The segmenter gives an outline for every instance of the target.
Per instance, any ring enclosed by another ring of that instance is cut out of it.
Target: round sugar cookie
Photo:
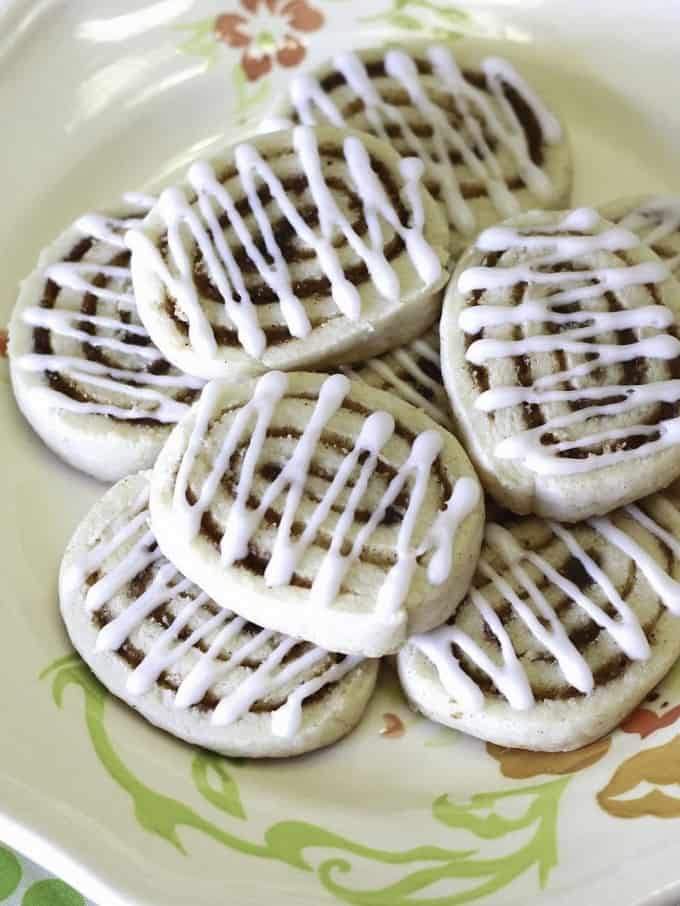
[[[143,225],[128,234],[134,285],[142,319],[158,346],[176,366],[201,377],[235,379],[273,369],[288,370],[323,367],[379,354],[421,334],[439,315],[448,258],[448,228],[443,210],[422,184],[423,163],[415,159],[403,159],[388,145],[366,135],[336,129],[300,127],[295,130],[257,137],[235,146],[217,158],[192,164],[185,188],[168,187]]]
[[[53,451],[74,466],[104,481],[114,481],[125,475],[151,466],[170,430],[197,397],[204,382],[172,367],[154,346],[137,315],[129,267],[130,254],[123,241],[123,232],[142,221],[155,199],[130,193],[110,212],[84,215],[42,252],[37,267],[23,283],[9,326],[9,354],[11,379],[17,403],[34,430]]]
[[[411,704],[431,719],[500,745],[540,751],[567,751],[586,745],[613,730],[662,679],[680,654],[680,490],[677,486],[607,515],[569,526],[534,517],[515,517],[503,524],[488,522],[477,571],[468,594],[448,623],[432,632],[412,637],[398,655],[399,680]]]
[[[425,166],[425,186],[446,207],[450,228],[450,249],[456,257],[480,229],[525,209],[564,207],[569,201],[572,165],[567,135],[554,112],[508,60],[487,56],[473,41],[452,45],[412,41],[397,47],[379,47],[353,52],[341,52],[314,71],[293,75],[271,117],[266,119],[263,128],[270,129],[299,124],[333,126],[363,130],[391,144],[400,155],[420,157]]]
[[[532,513],[569,522],[604,513],[669,485],[680,473],[680,343],[676,319],[680,313],[680,287],[662,261],[633,232],[604,220],[591,208],[565,212],[530,212],[484,231],[460,261],[447,292],[441,323],[442,372],[452,405],[457,430],[486,487],[499,503],[520,514]]]
[[[225,755],[248,757],[275,757],[299,754],[332,743],[348,733],[358,722],[372,694],[378,670],[378,661],[339,655],[252,624],[229,609],[218,606],[203,591],[181,575],[161,553],[148,524],[149,472],[122,479],[96,504],[77,529],[65,553],[60,574],[61,613],[74,646],[102,683],[114,694],[132,706],[151,723],[184,740]]]
[[[237,600],[240,613],[255,622],[342,652],[375,656],[396,651],[409,632],[440,625],[464,594],[478,554],[484,515],[483,499],[474,471],[457,440],[423,413],[396,398],[340,375],[271,372],[258,379],[240,383],[212,382],[190,414],[175,428],[153,470],[150,510],[152,526],[161,550],[188,576],[225,607]]]

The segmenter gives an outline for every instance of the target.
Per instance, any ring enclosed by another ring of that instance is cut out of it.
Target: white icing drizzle
[[[621,598],[611,581],[604,572],[584,550],[577,540],[572,531],[552,521],[548,523],[554,534],[563,541],[572,556],[578,560],[591,578],[601,589],[616,612],[618,618],[612,618],[600,608],[573,583],[561,576],[544,561],[544,572],[550,578],[570,597],[585,610],[593,621],[608,632],[627,656],[633,660],[643,660],[649,657],[649,645],[643,630],[635,614]],[[533,554],[529,558],[532,563],[537,555]],[[552,574],[545,568],[547,566],[551,570]]]
[[[616,527],[609,518],[594,518],[588,521],[593,528],[635,562],[655,592],[670,612],[680,617],[680,583],[667,574],[648,552],[629,534]],[[680,550],[680,543],[667,533],[636,506],[627,506],[624,511],[663,543],[668,545],[676,558]]]
[[[154,421],[164,424],[174,424],[184,416],[190,407],[188,403],[174,399],[153,387],[200,390],[204,384],[202,380],[180,373],[160,375],[144,372],[143,377],[144,387],[136,384],[141,378],[140,372],[132,370],[113,367],[73,356],[27,354],[21,357],[21,369],[34,372],[57,371],[84,386],[123,396],[129,403],[124,406],[110,403],[88,402],[72,399],[47,386],[35,388],[32,392],[36,397],[43,396],[49,406],[83,415],[88,414],[113,416],[120,420],[133,420],[152,416]]]
[[[455,644],[487,675],[515,709],[526,710],[534,704],[533,694],[526,676],[516,655],[510,639],[497,616],[484,597],[478,592],[471,592],[471,600],[498,642],[502,660],[502,666],[493,661],[468,634],[454,626],[444,625],[429,633],[411,636],[410,642],[424,654],[435,666],[441,683],[449,695],[465,709],[472,712],[481,710],[484,705],[484,695],[477,683],[463,671],[451,651],[451,646]]]
[[[170,392],[174,389],[200,390],[205,382],[172,369],[166,374],[155,374],[145,369],[163,359],[159,351],[151,342],[141,345],[139,341],[149,340],[148,332],[136,317],[136,303],[132,292],[129,263],[118,265],[103,264],[94,260],[59,261],[44,268],[44,277],[61,288],[81,296],[93,296],[104,309],[105,314],[88,314],[76,308],[29,306],[22,311],[22,319],[29,325],[49,331],[51,335],[100,349],[117,361],[116,365],[90,361],[82,354],[45,354],[27,353],[19,357],[18,366],[28,372],[57,372],[83,388],[92,399],[78,400],[46,385],[32,388],[33,398],[42,398],[48,407],[68,411],[78,415],[103,415],[126,421],[149,417],[161,424],[175,424],[188,410],[190,404],[173,398]],[[125,252],[124,233],[142,222],[140,218],[154,205],[155,198],[137,193],[125,193],[122,204],[139,212],[127,218],[89,212],[75,222],[75,229],[107,250]],[[121,314],[132,315],[135,321],[121,320]],[[112,398],[123,398],[117,403],[107,401]],[[105,278],[103,287],[99,285],[100,278]]]
[[[156,202],[154,197],[138,193],[129,192],[122,195],[122,201],[125,206],[138,209],[138,213],[128,217],[117,217],[112,215],[96,213],[87,213],[83,215],[75,222],[75,226],[83,235],[123,250],[125,246],[124,236],[127,230],[140,225],[144,216],[149,212]]]
[[[680,271],[680,251],[674,254],[666,249],[664,241],[673,237],[680,242],[680,196],[660,196],[651,198],[629,211],[619,222],[621,226],[639,235],[646,244],[655,248],[671,270],[675,272]]]
[[[131,596],[130,603],[99,630],[96,642],[97,652],[116,652],[158,607],[173,601],[182,603],[169,624],[154,640],[138,665],[127,675],[126,688],[131,695],[140,696],[150,691],[164,671],[172,672],[192,649],[199,654],[182,680],[173,699],[173,707],[184,710],[200,702],[208,691],[269,643],[271,650],[256,668],[249,668],[242,681],[221,698],[211,717],[213,725],[224,727],[235,723],[249,712],[253,705],[284,689],[288,689],[284,703],[271,713],[271,732],[276,736],[291,738],[301,727],[303,705],[308,698],[326,685],[336,683],[362,662],[362,657],[348,655],[310,678],[310,670],[329,656],[326,650],[313,646],[281,663],[300,641],[262,628],[254,637],[246,636],[233,648],[247,621],[226,609],[221,609],[191,629],[192,620],[210,599],[163,558],[147,525],[148,517],[148,484],[125,514],[124,522],[107,538],[98,542],[73,565],[63,581],[71,593],[82,593],[84,582],[95,570],[101,570],[109,559],[123,549],[121,558],[87,590],[83,603],[89,614],[100,610],[119,594]],[[150,566],[155,566],[154,576],[140,596],[132,598],[131,581]],[[201,642],[208,650],[196,648]]]
[[[406,345],[380,356],[352,366],[342,366],[341,371],[351,379],[364,381],[371,386],[378,386],[396,393],[400,397],[423,411],[440,424],[450,429],[452,424],[448,401],[443,384],[424,371],[419,362],[422,358],[431,363],[440,371],[441,367],[439,349],[439,345],[434,335],[429,334]],[[419,388],[432,390],[433,398],[428,398]]]
[[[86,261],[77,262],[59,262],[47,267],[45,271],[45,277],[58,285],[61,289],[69,289],[77,293],[90,295],[101,301],[112,303],[121,311],[129,312],[135,310],[135,300],[132,292],[122,288],[113,291],[107,286],[100,286],[90,278],[103,276],[112,281],[118,281],[126,287],[130,286],[130,272],[129,267],[99,264]]]
[[[309,194],[320,215],[318,232],[308,226],[284,188],[280,178],[254,145],[240,144],[233,151],[240,191],[247,198],[254,221],[255,231],[238,210],[227,186],[219,181],[211,165],[205,160],[192,165],[187,178],[198,199],[191,205],[183,189],[169,188],[160,195],[158,210],[167,231],[170,264],[165,261],[155,243],[135,229],[125,238],[130,248],[165,285],[186,316],[191,344],[199,355],[215,357],[216,340],[193,277],[192,255],[197,247],[224,304],[227,317],[235,327],[244,351],[257,358],[263,355],[267,344],[251,295],[217,218],[223,212],[265,284],[275,292],[284,322],[292,337],[307,337],[312,329],[303,304],[295,295],[288,265],[277,243],[269,215],[258,196],[258,179],[266,185],[276,206],[304,245],[314,251],[319,269],[330,280],[332,298],[339,311],[353,321],[362,317],[360,291],[346,278],[334,241],[339,234],[366,265],[371,280],[383,298],[396,304],[400,294],[398,273],[385,256],[382,220],[404,241],[409,259],[425,285],[436,282],[442,270],[438,257],[424,237],[424,212],[421,188],[422,162],[404,158],[400,164],[404,198],[411,210],[411,227],[404,226],[371,164],[368,152],[359,138],[345,137],[342,148],[349,175],[362,206],[362,214],[367,227],[367,240],[359,236],[335,199],[334,191],[326,180],[314,130],[301,126],[292,131],[292,149],[307,181]],[[264,242],[271,264],[256,246],[259,236]]]
[[[424,161],[429,175],[440,185],[451,223],[466,235],[474,234],[476,224],[475,213],[463,195],[459,178],[449,156],[452,152],[459,155],[467,171],[482,184],[501,217],[508,217],[519,210],[519,204],[508,185],[499,160],[500,151],[510,155],[524,184],[540,199],[549,200],[552,187],[545,171],[532,161],[525,132],[503,90],[504,84],[511,86],[531,109],[539,123],[544,141],[550,144],[561,140],[561,128],[555,117],[508,62],[497,58],[487,58],[480,63],[488,92],[479,89],[466,79],[449,47],[434,45],[426,50],[438,92],[445,92],[454,99],[461,122],[453,126],[447,112],[439,106],[428,89],[430,78],[419,75],[415,60],[402,49],[388,50],[384,58],[385,72],[393,84],[407,92],[411,105],[432,129],[432,139],[424,140],[417,134],[403,108],[383,98],[360,57],[352,53],[341,53],[334,57],[334,67],[344,78],[350,89],[365,104],[362,111],[376,137],[391,143],[388,126],[398,124],[411,153]],[[325,93],[317,79],[309,74],[301,74],[291,80],[289,88],[290,100],[301,122],[310,126],[323,120],[339,128],[348,125],[331,95]],[[486,136],[498,145],[494,150]]]
[[[67,572],[62,575],[62,582],[66,590],[70,593],[75,593],[84,583],[87,577],[98,571],[107,558],[146,525],[149,496],[149,489],[146,485],[131,505],[132,517],[115,531],[112,537],[109,541],[102,540],[76,561],[72,562]],[[85,606],[90,612],[100,606],[96,593],[89,587],[85,600]],[[110,597],[112,592],[106,589],[104,599]]]
[[[588,360],[559,372],[536,378],[531,387],[497,386],[481,393],[475,400],[475,409],[489,413],[519,405],[592,401],[592,405],[547,419],[541,426],[525,429],[498,442],[493,452],[496,457],[523,461],[524,466],[539,474],[571,474],[601,468],[626,459],[648,456],[680,441],[680,418],[666,419],[657,425],[633,424],[623,428],[603,429],[584,436],[547,445],[542,441],[546,434],[582,425],[592,418],[621,416],[643,406],[680,401],[680,380],[662,380],[639,385],[621,385],[560,389],[561,384],[589,375],[601,368],[642,358],[670,361],[680,356],[680,342],[666,330],[675,324],[672,311],[663,305],[651,304],[618,311],[595,311],[584,308],[567,312],[558,310],[566,304],[599,298],[604,292],[660,282],[668,277],[667,267],[659,261],[555,273],[544,269],[590,253],[630,249],[640,244],[637,236],[619,226],[591,235],[556,235],[562,231],[595,230],[599,216],[591,209],[581,209],[568,213],[559,223],[530,236],[506,225],[488,229],[479,236],[476,245],[483,251],[527,250],[532,259],[510,267],[470,267],[459,276],[459,292],[506,289],[525,282],[530,287],[519,305],[480,304],[462,309],[458,323],[463,332],[474,335],[489,327],[520,325],[569,325],[555,334],[544,330],[516,340],[484,338],[473,340],[466,352],[466,361],[478,366],[502,358],[560,351],[588,356]],[[596,445],[640,435],[648,435],[651,440],[633,449],[621,448],[579,458],[559,455],[586,449]],[[630,344],[591,342],[606,332],[635,329],[641,338]],[[555,289],[550,295],[536,297],[531,294],[531,286],[547,286]],[[648,336],[649,329],[662,332]]]
[[[510,531],[495,523],[488,524],[479,569],[541,647],[554,658],[566,681],[578,691],[588,695],[594,688],[593,673],[587,662],[571,641],[547,597],[521,563],[527,562],[548,580],[548,585],[559,588],[568,599],[584,611],[593,622],[607,632],[625,655],[633,661],[644,661],[651,656],[649,643],[637,616],[621,597],[611,580],[579,543],[573,530],[554,522],[546,522],[555,537],[565,545],[571,557],[575,558],[615,612],[614,618],[593,600],[593,595],[582,591],[540,554],[522,546]],[[500,645],[501,666],[490,659],[469,634],[454,624],[412,637],[410,642],[431,661],[446,692],[467,711],[479,711],[485,706],[484,694],[478,684],[462,670],[450,646],[457,645],[476,666],[490,678],[498,691],[514,709],[526,709],[534,703],[527,675],[513,648],[510,636],[483,594],[473,587],[468,597]],[[680,585],[630,533],[607,517],[588,520],[588,525],[635,564],[663,605],[675,616],[680,616]],[[635,504],[616,511],[633,519],[650,536],[669,548],[676,561],[680,558],[680,541]],[[538,616],[507,579],[492,566],[486,552],[490,549],[500,554],[517,587],[533,604]],[[656,506],[663,506],[663,497],[655,497]]]
[[[248,440],[233,501],[228,514],[221,543],[221,562],[228,567],[247,555],[249,544],[269,507],[285,493],[285,503],[263,580],[270,587],[287,585],[364,455],[365,459],[342,512],[333,529],[330,544],[318,568],[310,594],[317,606],[328,606],[338,597],[342,581],[409,480],[409,502],[402,519],[395,547],[396,560],[378,594],[376,608],[378,613],[391,614],[397,611],[407,597],[418,560],[428,554],[427,577],[431,584],[440,585],[449,577],[456,533],[460,524],[477,505],[481,494],[478,482],[465,476],[457,480],[445,508],[439,511],[423,541],[415,547],[412,541],[433,465],[441,450],[442,438],[437,430],[424,431],[415,438],[408,456],[389,483],[371,515],[356,534],[348,554],[341,553],[357,509],[375,471],[380,452],[394,434],[394,418],[381,410],[366,417],[352,450],[345,457],[312,514],[307,517],[304,531],[295,539],[291,532],[308,478],[310,465],[322,432],[341,405],[351,386],[346,376],[338,374],[328,377],[321,386],[314,410],[287,463],[262,494],[259,505],[252,509],[247,506],[257,465],[274,411],[288,389],[288,377],[282,372],[270,372],[258,380],[252,398],[238,410],[194,504],[186,501],[191,473],[199,451],[203,449],[208,426],[216,415],[221,388],[217,383],[207,386],[196,408],[195,423],[179,467],[173,494],[173,512],[188,539],[197,536],[204,513],[209,509],[227,465],[254,419],[254,424]]]
[[[130,285],[130,266],[113,266],[84,261],[69,262],[63,261],[46,267],[45,276],[63,288],[68,288],[80,293],[87,293],[93,295],[98,299],[114,303],[121,310],[135,310],[135,301],[132,292],[124,290],[113,291],[98,286],[88,278],[102,275],[112,280],[118,280],[126,286]],[[156,198],[138,193],[125,193],[122,198],[123,205],[133,209],[134,213],[129,216],[118,217],[113,215],[96,213],[86,213],[76,220],[74,226],[81,234],[107,246],[124,251],[126,247],[124,237],[128,230],[139,226],[156,202]]]
[[[539,621],[531,609],[517,594],[512,587],[490,564],[484,557],[480,561],[479,567],[483,575],[489,578],[500,594],[511,604],[512,608],[536,639],[555,658],[568,682],[583,693],[589,693],[593,687],[592,673],[584,659],[573,645],[554,611],[527,572],[521,565],[523,554],[520,546],[510,532],[495,524],[488,526],[487,538],[503,553],[514,579],[525,589],[543,620],[548,623],[548,628]]]
[[[47,328],[52,332],[98,348],[103,348],[115,352],[138,356],[148,362],[156,361],[159,357],[158,350],[152,346],[142,346],[110,336],[103,336],[99,334],[92,334],[73,324],[86,324],[92,327],[124,332],[135,338],[147,338],[148,334],[143,326],[135,324],[124,324],[118,319],[106,316],[85,314],[79,311],[34,306],[24,309],[23,318],[29,325]]]

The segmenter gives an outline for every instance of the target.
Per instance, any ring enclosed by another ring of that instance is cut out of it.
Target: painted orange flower
[[[234,48],[242,48],[241,65],[248,81],[255,81],[271,71],[274,61],[284,67],[296,67],[304,58],[306,49],[297,33],[307,33],[319,30],[324,22],[324,15],[305,0],[240,0],[241,11],[220,14],[215,21],[215,32],[217,39]]]
[[[515,779],[526,779],[544,774],[553,775],[562,775],[574,773],[586,769],[600,760],[608,753],[611,745],[611,736],[607,736],[580,749],[568,752],[534,752],[517,749],[509,749],[490,743],[486,744],[487,752],[499,763],[503,776]]]
[[[624,761],[614,773],[608,784],[597,795],[597,800],[602,809],[617,817],[626,818],[636,818],[646,816],[655,816],[661,818],[680,818],[680,798],[669,794],[677,791],[680,780],[680,735],[658,747],[645,749]],[[639,796],[630,795],[639,790]]]
[[[637,708],[621,725],[621,729],[626,733],[638,734],[642,740],[659,730],[672,725],[680,718],[680,704],[659,713],[645,707]]]

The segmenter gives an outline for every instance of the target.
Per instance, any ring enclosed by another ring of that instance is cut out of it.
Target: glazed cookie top
[[[345,657],[252,624],[229,609],[217,605],[164,558],[148,525],[149,473],[141,473],[116,485],[96,506],[78,530],[65,555],[60,578],[62,609],[76,644],[84,645],[73,610],[86,612],[96,632],[94,647],[98,653],[109,653],[125,665],[125,695],[131,701],[156,689],[165,693],[176,712],[197,708],[214,727],[227,727],[250,716],[250,728],[290,739],[303,723],[307,700],[333,687],[362,662],[357,656]],[[255,716],[271,717],[264,730]]]
[[[418,156],[425,165],[425,184],[446,207],[455,242],[474,235],[481,227],[530,207],[554,207],[567,203],[570,180],[570,161],[565,136],[558,119],[508,60],[484,56],[472,46],[454,48],[436,44],[415,43],[396,48],[378,48],[339,54],[315,71],[294,76],[274,116],[265,122],[265,128],[280,128],[289,124],[323,124],[360,129],[392,144],[400,154]]]
[[[491,492],[512,509],[573,521],[631,501],[668,484],[680,470],[680,383],[676,380],[680,351],[675,315],[680,311],[680,288],[665,266],[632,232],[604,221],[590,208],[563,213],[533,212],[484,231],[460,264],[449,291],[442,319],[442,356],[444,376],[469,451],[487,478]]]
[[[411,406],[343,376],[272,372],[240,387],[215,382],[207,387],[197,407],[172,435],[154,469],[151,507],[153,528],[166,555],[225,606],[237,595],[241,612],[276,628],[345,650],[373,655],[395,649],[410,625],[434,625],[452,611],[469,578],[481,535],[483,505],[477,479],[456,439]]]
[[[186,412],[205,382],[175,370],[152,342],[137,313],[130,272],[130,254],[122,238],[129,228],[139,225],[156,199],[130,192],[113,211],[83,215],[42,254],[37,268],[24,282],[11,322],[9,350],[14,377],[25,385],[33,403],[77,416],[97,416],[132,425],[164,425],[176,423]]]
[[[668,612],[680,618],[680,544],[676,538],[680,524],[677,489],[672,493],[659,493],[604,517],[569,526],[532,517],[510,519],[505,525],[488,522],[477,571],[468,596],[445,626],[412,638],[408,644],[430,660],[448,694],[468,713],[482,709],[491,700],[502,698],[514,709],[527,710],[537,702],[560,701],[588,694],[622,676],[631,663],[650,659],[661,614]]]
[[[336,350],[379,330],[383,321],[409,317],[446,282],[447,232],[443,212],[422,184],[423,163],[413,158],[401,159],[390,147],[370,137],[338,130],[300,127],[293,131],[260,137],[234,147],[219,159],[197,162],[189,170],[187,187],[166,189],[143,227],[128,233],[135,289],[145,324],[169,357],[190,372],[208,377],[230,376],[277,367],[313,366]],[[391,345],[400,342],[397,329]]]

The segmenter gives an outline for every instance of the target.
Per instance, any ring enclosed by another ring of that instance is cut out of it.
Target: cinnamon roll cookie
[[[411,705],[434,720],[501,745],[544,751],[570,750],[587,744],[615,728],[664,676],[680,655],[680,492],[678,486],[611,513],[569,527],[534,517],[516,517],[504,525],[489,522],[471,591],[447,624],[431,632],[412,637],[397,658],[400,680]]]
[[[175,370],[154,346],[137,315],[129,268],[130,254],[123,241],[123,232],[141,221],[155,200],[143,196],[127,195],[115,211],[83,216],[42,253],[37,268],[24,282],[9,326],[9,350],[11,377],[17,403],[32,427],[57,454],[78,468],[102,480],[110,481],[151,465],[170,430],[198,395],[204,381]]]
[[[357,128],[390,143],[401,155],[419,157],[425,165],[425,185],[446,208],[451,228],[451,250],[457,256],[481,228],[526,209],[560,207],[568,203],[571,183],[571,158],[565,132],[558,118],[508,61],[483,55],[473,41],[453,47],[419,42],[396,48],[375,48],[356,53],[342,52],[313,72],[297,75],[288,81],[287,93],[263,128],[279,128],[299,123]]]
[[[154,467],[150,505],[152,529],[164,554],[223,607],[238,601],[238,613],[260,624],[338,651],[375,657],[396,650],[410,632],[426,630],[446,620],[464,594],[472,574],[481,539],[484,509],[480,488],[466,455],[454,437],[412,406],[343,375],[271,372],[258,379],[240,383],[214,382],[207,386],[197,406],[174,430]]]
[[[142,319],[158,345],[175,365],[199,376],[232,378],[276,368],[287,370],[338,364],[379,354],[422,333],[438,316],[441,306],[440,291],[446,281],[448,230],[443,210],[422,184],[423,165],[418,159],[402,159],[390,147],[369,136],[327,128],[302,127],[237,145],[217,160],[197,162],[189,170],[187,187],[166,189],[144,225],[128,234],[134,285]]]
[[[148,472],[123,479],[98,502],[78,528],[64,555],[60,576],[61,612],[73,644],[103,684],[154,724],[180,738],[223,754],[253,757],[285,756],[302,753],[338,740],[359,721],[374,688],[379,662],[339,655],[259,627],[216,604],[163,557],[148,526]]]
[[[441,373],[439,347],[439,329],[437,325],[415,340],[385,354],[346,366],[342,366],[340,370],[353,380],[360,380],[375,388],[391,393],[420,409],[430,417],[449,430],[454,430],[449,401]]]
[[[624,227],[639,235],[644,243],[663,259],[676,278],[680,277],[680,196],[664,195],[644,195],[620,199],[601,206],[599,210],[603,217]]]
[[[532,212],[484,231],[460,263],[447,294],[441,324],[442,369],[458,431],[489,492],[503,505],[520,514],[532,513],[569,522],[604,513],[665,487],[680,474],[680,346],[675,319],[680,311],[680,285],[670,276],[667,266],[630,231],[601,219],[594,210],[581,209],[569,212]]]

